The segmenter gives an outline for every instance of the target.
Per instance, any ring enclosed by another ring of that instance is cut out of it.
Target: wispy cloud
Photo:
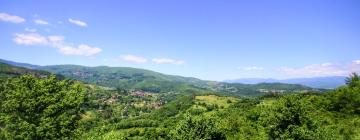
[[[36,33],[29,33],[25,34],[18,33],[14,34],[15,38],[13,38],[13,40],[16,44],[23,45],[47,45],[48,43],[48,42],[47,38]]]
[[[121,59],[125,61],[136,63],[146,63],[147,61],[148,60],[142,57],[129,54],[126,55],[120,56]]]
[[[181,65],[185,63],[183,60],[178,60],[167,58],[156,58],[152,59],[153,62],[157,64],[170,64]]]
[[[83,44],[79,45],[78,47],[64,46],[58,48],[61,53],[67,55],[76,55],[87,56],[91,56],[96,54],[102,51],[100,48],[93,47]]]
[[[96,47],[92,47],[84,44],[80,44],[79,46],[75,47],[72,45],[74,43],[69,43],[65,41],[65,37],[56,35],[57,36],[43,36],[37,33],[24,33],[26,34],[19,33],[15,33],[14,36],[13,41],[17,44],[21,45],[34,46],[45,46],[55,48],[61,53],[65,55],[72,55],[87,56],[91,56],[99,53],[103,50],[101,49]]]
[[[50,24],[46,21],[41,19],[38,19],[34,20],[35,24],[42,25],[46,25]]]
[[[2,21],[14,23],[20,23],[25,22],[25,19],[19,16],[7,14],[8,13],[0,13],[0,20]]]
[[[248,66],[246,67],[238,67],[237,69],[249,71],[260,71],[265,69],[263,67],[253,66]]]
[[[49,36],[47,37],[49,41],[54,43],[57,42],[62,42],[66,39],[65,38],[64,36],[54,35],[53,36]]]
[[[298,68],[284,67],[279,68],[278,71],[282,72],[290,76],[297,77],[305,77],[324,76],[346,76],[352,72],[360,72],[360,61],[356,60],[352,61],[354,62],[344,63],[330,63],[314,64]]]
[[[69,18],[68,20],[69,22],[82,27],[87,27],[87,23],[83,21]]]
[[[25,31],[30,32],[36,32],[38,30],[34,28],[25,28]]]

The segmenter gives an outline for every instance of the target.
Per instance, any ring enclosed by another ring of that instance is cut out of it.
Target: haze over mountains
[[[314,88],[332,89],[340,86],[345,85],[345,81],[344,83],[346,77],[342,76],[330,76],[328,77],[322,77],[302,78],[282,79],[275,79],[269,78],[271,79],[259,78],[245,78],[229,80],[225,80],[224,82],[235,83],[252,84],[267,83],[282,83],[295,84],[299,84],[307,86]]]
[[[16,62],[7,60],[0,59],[0,62],[20,67],[43,70],[55,73],[74,78],[78,80],[84,80],[88,82],[93,83],[105,85],[114,85],[115,82],[121,83],[122,86],[133,86],[146,83],[146,82],[140,80],[131,81],[125,80],[115,81],[111,81],[117,78],[122,79],[126,78],[144,76],[146,80],[152,79],[152,81],[146,81],[149,82],[156,83],[160,85],[163,84],[168,84],[168,81],[175,82],[186,82],[191,83],[197,85],[201,87],[207,86],[211,83],[215,83],[217,82],[204,81],[196,78],[184,77],[179,76],[167,75],[147,70],[133,68],[119,67],[109,67],[105,66],[93,67],[89,67],[74,65],[65,65],[43,66],[36,65],[25,63]],[[298,84],[314,88],[321,89],[332,89],[344,85],[345,77],[341,76],[331,76],[327,77],[300,78],[286,79],[276,79],[268,78],[270,79],[262,78],[242,78],[240,79],[226,80],[222,82],[231,83],[251,84],[272,83]],[[93,76],[98,76],[103,77],[99,79]],[[105,78],[100,74],[104,74],[107,76]]]

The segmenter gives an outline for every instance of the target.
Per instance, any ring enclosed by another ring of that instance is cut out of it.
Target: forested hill
[[[21,69],[23,71],[35,72],[42,72],[46,71],[69,78],[92,84],[119,89],[132,90],[138,90],[156,93],[165,93],[170,92],[191,94],[196,93],[208,93],[215,92],[219,94],[235,96],[257,96],[272,93],[304,92],[316,90],[302,85],[277,83],[263,83],[250,85],[250,84],[227,83],[221,82],[201,80],[196,78],[168,75],[148,70],[125,67],[108,67],[106,66],[90,67],[75,65],[65,65],[39,66],[30,64],[14,62],[6,60],[1,60],[1,62],[6,62],[8,67],[14,67],[10,71],[14,73],[19,73],[17,69]],[[33,69],[22,68],[18,66],[28,67]],[[8,64],[18,65],[16,66],[12,66]]]
[[[40,70],[35,70],[29,69],[22,67],[15,66],[8,64],[0,62],[0,78],[13,77],[22,75],[27,74],[34,75],[32,76],[39,77],[46,77],[52,74],[46,71]]]
[[[4,63],[14,66],[27,68],[32,69],[34,69],[41,66],[37,65],[36,65],[25,63],[16,62],[2,59],[0,59],[0,63]]]
[[[269,84],[262,83],[253,85],[245,84],[232,84],[220,82],[200,80],[200,79],[179,76],[167,75],[152,71],[141,69],[122,67],[108,67],[104,66],[94,67],[89,67],[74,65],[56,65],[52,66],[48,66],[40,67],[41,70],[45,70],[54,73],[59,74],[85,82],[110,87],[117,88],[134,89],[158,93],[163,92],[176,92],[181,91],[190,92],[193,90],[199,90],[216,92],[228,95],[243,96],[253,96],[262,95],[268,93],[302,92],[312,90],[314,89],[305,86],[292,84],[273,83]]]

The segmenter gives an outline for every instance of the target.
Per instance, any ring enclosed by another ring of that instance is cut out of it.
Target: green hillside
[[[48,66],[42,68],[54,73],[63,74],[67,77],[79,80],[66,79],[62,80],[52,76],[47,76],[51,73],[40,70],[33,70],[1,63],[1,73],[5,78],[0,80],[0,139],[112,139],[325,139],[359,139],[360,109],[360,100],[359,96],[360,78],[356,73],[346,80],[346,86],[319,94],[312,89],[304,86],[298,85],[276,83],[272,84],[266,83],[252,85],[242,84],[233,84],[200,80],[198,79],[166,75],[146,70],[129,68],[95,67],[87,67],[71,65],[61,66]],[[247,98],[243,96],[266,95]],[[77,80],[85,81],[94,84],[86,84]],[[126,82],[130,82],[125,86],[121,85]],[[112,81],[105,84],[106,79]],[[115,83],[120,81],[124,83]]]
[[[254,98],[241,98],[228,96],[210,95],[189,95],[141,92],[124,92],[94,85],[89,85],[71,80],[59,80],[52,76],[45,78],[38,78],[28,75],[8,79],[0,83],[0,139],[93,139],[97,140],[128,139],[262,139],[317,139],[321,140],[336,139],[359,139],[360,109],[360,77],[355,74],[347,80],[346,86],[321,94],[308,93],[300,94],[290,94],[267,96],[262,96]]]
[[[28,74],[32,75],[36,77],[46,77],[50,75],[50,73],[45,71],[39,70],[34,70],[22,67],[15,66],[0,62],[0,78],[4,78],[20,76],[21,75]]]
[[[40,67],[41,70],[45,70],[56,74],[60,74],[70,78],[93,84],[110,87],[124,89],[133,89],[157,93],[172,92],[188,93],[201,91],[205,93],[208,92],[215,92],[227,95],[240,96],[256,96],[268,93],[275,93],[298,92],[312,90],[311,88],[299,85],[285,84],[278,83],[270,84],[258,84],[254,85],[242,84],[234,84],[210,81],[206,81],[194,78],[184,77],[179,76],[167,75],[148,70],[124,67],[108,67],[104,66],[94,67],[89,67],[74,65],[57,65],[53,66],[48,66]]]

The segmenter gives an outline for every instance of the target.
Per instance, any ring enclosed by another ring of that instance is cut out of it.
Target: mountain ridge
[[[76,65],[58,65],[40,66],[34,65],[33,69],[46,71],[90,84],[94,84],[118,89],[139,90],[156,93],[162,93],[173,92],[190,94],[195,93],[219,93],[223,95],[242,96],[254,96],[263,95],[272,92],[277,92],[281,93],[290,92],[298,92],[316,90],[316,89],[301,85],[277,83],[271,84],[257,84],[253,85],[247,84],[227,83],[214,81],[208,81],[190,77],[185,77],[173,75],[169,75],[149,70],[127,67],[118,67],[100,66],[92,67]],[[28,66],[32,64],[12,62],[18,65],[23,65]]]
[[[36,77],[41,78],[47,77],[52,74],[51,73],[46,71],[41,70],[29,69],[24,67],[16,66],[9,64],[1,62],[0,63],[0,79],[5,78],[11,77],[15,77],[26,74],[29,74]],[[63,78],[62,76],[58,75],[57,76],[59,79]]]

